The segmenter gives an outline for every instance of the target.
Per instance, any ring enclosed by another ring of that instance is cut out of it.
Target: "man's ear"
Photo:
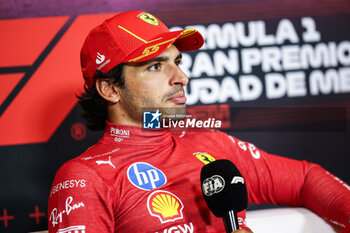
[[[120,92],[118,88],[114,85],[113,84],[110,80],[106,79],[97,79],[95,84],[96,88],[96,89],[100,95],[100,96],[106,100],[111,103],[118,103],[120,100]]]

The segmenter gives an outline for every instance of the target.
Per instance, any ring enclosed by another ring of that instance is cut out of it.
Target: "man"
[[[349,186],[340,182],[318,165],[301,161],[297,161],[269,154],[252,145],[220,132],[194,132],[176,133],[165,130],[142,130],[142,116],[145,108],[160,108],[163,114],[185,114],[186,100],[183,89],[188,82],[188,78],[178,66],[181,61],[181,51],[188,51],[200,48],[204,40],[198,31],[191,29],[173,32],[169,32],[165,25],[151,14],[139,11],[131,11],[118,14],[92,30],[86,39],[81,52],[82,70],[86,85],[85,92],[80,98],[79,102],[83,108],[88,127],[97,130],[105,129],[104,135],[98,143],[76,158],[64,164],[57,173],[51,191],[49,201],[49,232],[225,232],[221,219],[214,216],[208,209],[202,196],[199,178],[201,169],[208,160],[229,159],[236,165],[244,177],[248,192],[249,203],[269,203],[293,206],[304,206],[333,223],[343,228],[349,225],[350,207],[350,195]],[[245,222],[245,211],[238,213],[241,230],[236,232],[251,232]]]

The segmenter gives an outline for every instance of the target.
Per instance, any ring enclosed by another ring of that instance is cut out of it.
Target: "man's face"
[[[186,99],[183,88],[188,82],[188,78],[178,66],[182,57],[178,49],[173,45],[157,57],[148,61],[139,63],[131,63],[124,66],[125,84],[125,88],[120,90],[121,96],[120,103],[122,108],[127,116],[126,117],[135,122],[142,122],[142,115],[146,108],[150,108],[154,111],[158,109],[162,112],[163,115],[185,115],[186,111]]]

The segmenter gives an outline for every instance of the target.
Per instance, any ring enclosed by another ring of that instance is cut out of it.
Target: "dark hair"
[[[85,92],[84,92],[79,96],[77,96],[78,102],[82,108],[83,111],[81,115],[86,121],[86,124],[89,129],[95,131],[104,130],[106,125],[105,122],[107,119],[108,114],[107,113],[107,101],[99,95],[98,91],[97,91],[95,86],[88,88],[85,84],[84,88]],[[97,71],[93,79],[105,79],[110,80],[114,84],[115,84],[121,88],[125,88],[125,78],[123,73],[124,63],[118,65],[108,72],[104,73]]]

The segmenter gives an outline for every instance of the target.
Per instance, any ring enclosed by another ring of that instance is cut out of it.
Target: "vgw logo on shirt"
[[[143,128],[146,129],[160,129],[161,127],[161,114],[158,109],[156,112],[151,112],[149,111],[143,112]]]
[[[147,190],[148,191],[159,187],[165,184],[167,181],[165,174],[160,170],[147,163],[143,162],[139,162],[132,164],[128,169],[127,174],[129,181],[135,186],[143,190]]]

